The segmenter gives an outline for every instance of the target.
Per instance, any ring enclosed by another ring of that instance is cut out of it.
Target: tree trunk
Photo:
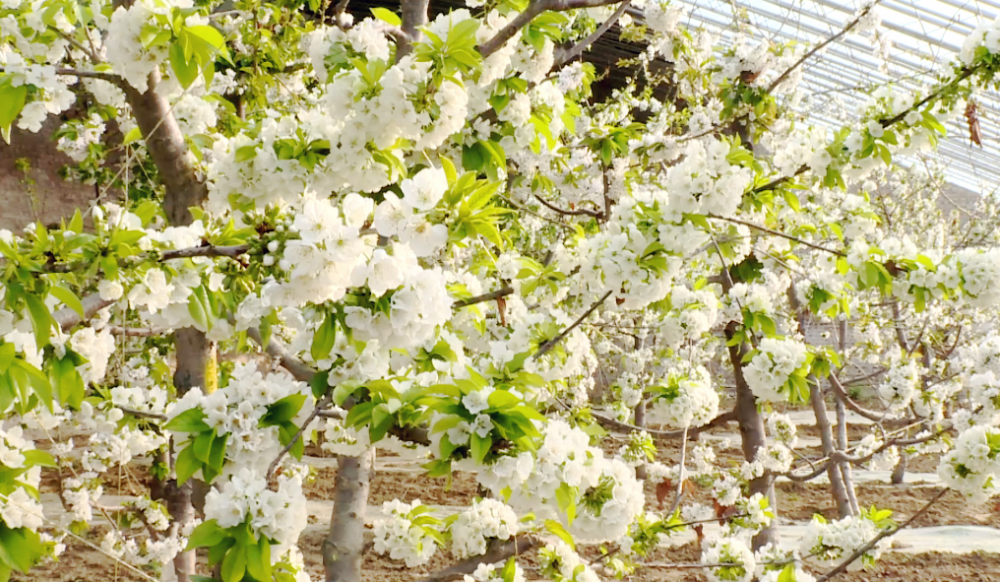
[[[850,463],[845,462],[839,465],[844,485],[851,507],[852,515],[856,515],[860,514],[860,510],[853,484],[852,473],[852,469]],[[838,449],[842,452],[846,452],[849,446],[847,435],[846,410],[842,399],[836,399],[837,427]]]
[[[643,397],[634,409],[634,421],[636,427],[645,428],[646,424],[646,403]],[[647,478],[647,469],[644,461],[643,463],[636,467],[635,475],[637,479],[643,480]]]
[[[339,456],[334,486],[334,503],[329,534],[322,544],[322,552],[327,582],[360,582],[364,543],[365,521],[371,474],[374,470],[374,448],[367,450],[358,457]]]
[[[421,38],[420,28],[427,24],[428,18],[429,0],[400,0],[401,9],[402,31],[406,34],[406,38],[400,40],[397,44],[396,61],[411,52],[413,42],[418,42]]]
[[[126,83],[124,90],[146,144],[150,156],[156,166],[160,179],[166,187],[163,210],[172,226],[188,225],[194,220],[188,208],[201,205],[207,198],[208,187],[191,162],[191,154],[182,133],[166,99],[155,92],[161,77],[158,71],[150,75],[147,93],[140,93]],[[212,346],[203,333],[191,328],[175,331],[176,367],[173,380],[178,396],[182,396],[194,387],[208,389],[216,383],[215,374],[206,374],[212,359]],[[178,486],[174,477],[164,488],[167,495],[167,505],[174,522],[172,527],[180,527],[196,517],[192,501],[193,482],[189,481],[182,486]],[[185,551],[173,558],[177,582],[189,582],[196,571],[195,551]]]
[[[834,442],[832,428],[827,414],[827,410],[821,388],[815,377],[809,377],[812,384],[810,396],[810,402],[817,419],[817,426],[819,430],[822,446],[823,455],[828,458],[832,456],[837,447]],[[839,517],[842,518],[852,516],[851,504],[843,480],[840,465],[830,462],[827,471],[831,486],[832,494],[837,505]]]
[[[766,436],[763,418],[758,409],[755,397],[746,382],[742,372],[742,359],[750,351],[744,342],[728,348],[736,385],[736,403],[735,410],[741,435],[744,458],[749,462],[753,462],[759,449],[766,445]],[[760,493],[769,498],[771,511],[777,514],[776,498],[770,476],[766,474],[751,481],[749,489],[750,494]],[[772,520],[772,524],[758,533],[753,539],[752,547],[755,551],[766,544],[777,542],[776,520]],[[736,322],[730,322],[726,329],[726,339],[731,339],[736,330]]]

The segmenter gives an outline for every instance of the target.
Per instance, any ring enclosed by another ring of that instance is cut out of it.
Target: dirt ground
[[[887,553],[873,570],[841,575],[837,580],[848,582],[876,580],[918,582],[1000,582],[1000,547],[995,554],[923,554]],[[381,472],[373,480],[370,500],[373,506],[393,498],[439,505],[467,505],[477,493],[476,480],[469,474],[455,474],[451,487],[446,491],[444,479],[432,479],[410,472]],[[28,575],[13,574],[12,580],[20,582],[70,582],[139,581],[148,579],[119,565],[82,541],[68,540],[66,553],[58,562],[40,566]],[[778,483],[778,511],[782,521],[806,521],[815,513],[836,518],[835,504],[824,484]],[[894,509],[894,518],[901,521],[921,508],[937,491],[933,486],[862,484],[856,487],[860,505]],[[915,523],[919,526],[967,524],[1000,527],[1000,505],[968,505],[955,494],[948,494]],[[694,569],[676,570],[668,565],[698,561],[698,550],[691,544],[678,548],[662,548],[646,560],[653,565],[642,569],[629,579],[638,582],[668,581],[673,582],[707,580],[703,572]],[[447,552],[439,552],[430,565],[417,569],[410,569],[370,553],[365,557],[364,575],[367,582],[415,581],[449,564],[451,559]],[[308,569],[314,580],[322,580],[321,547],[323,528],[313,526],[303,534],[301,545]],[[147,484],[149,478],[140,466],[119,480],[114,478],[105,489],[109,493],[134,494],[137,484]],[[330,499],[335,468],[318,470],[315,480],[305,488],[310,499]],[[520,560],[529,580],[541,579],[532,553]],[[660,451],[664,459],[673,459],[680,449],[676,444],[662,443]],[[649,508],[658,507],[654,487],[646,485]],[[96,529],[82,536],[91,543],[98,544],[101,532]],[[691,492],[691,499],[709,502],[707,490]],[[912,465],[918,471],[929,470],[926,462],[915,459]],[[586,547],[581,550],[587,556],[598,556],[598,547]],[[738,459],[738,451],[727,451],[720,457]],[[158,578],[160,573],[146,570],[145,574]],[[310,454],[323,455],[318,449],[311,448]]]

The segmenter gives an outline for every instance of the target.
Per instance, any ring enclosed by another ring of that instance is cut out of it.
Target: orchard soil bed
[[[870,571],[844,574],[835,580],[847,582],[878,580],[916,582],[983,582],[1000,580],[1000,547],[995,554],[911,554],[892,552],[885,554],[876,567]],[[373,507],[395,497],[408,502],[417,499],[429,504],[454,506],[468,504],[478,493],[473,475],[456,474],[449,489],[445,489],[445,480],[430,478],[411,472],[380,472],[374,479],[370,497]],[[149,579],[130,571],[81,541],[69,539],[65,553],[58,562],[41,566],[26,576],[15,573],[12,579],[20,582],[49,581],[56,582],[137,581]],[[897,520],[902,521],[920,509],[938,490],[928,486],[862,484],[856,487],[860,505],[892,508]],[[777,483],[781,522],[808,520],[815,512],[835,518],[835,508],[827,487],[819,484]],[[914,525],[972,525],[1000,527],[1000,507],[993,505],[969,505],[952,492],[943,498]],[[698,550],[693,543],[679,547],[662,547],[646,560],[651,564],[628,579],[640,582],[707,580],[703,572],[695,569],[673,570],[668,564],[695,562],[698,558]],[[431,564],[421,568],[411,569],[369,552],[365,557],[364,578],[366,582],[415,581],[452,562],[448,552],[438,552]],[[323,580],[320,547],[324,533],[322,526],[312,525],[302,536],[301,545],[308,569],[314,580]],[[325,468],[317,471],[316,479],[306,487],[307,496],[315,500],[330,500],[335,469]],[[520,560],[529,581],[541,578],[533,553]],[[687,493],[687,501],[710,502],[707,491],[694,488]],[[650,509],[661,507],[655,487],[647,483],[646,491]],[[92,544],[99,544],[102,528],[96,527],[82,537]],[[581,551],[586,557],[598,557],[598,547],[584,547]],[[669,506],[674,492],[661,492],[662,504]],[[159,578],[158,572],[146,571],[154,578]],[[202,564],[204,575],[209,573],[207,566]],[[123,482],[122,493],[130,488]]]

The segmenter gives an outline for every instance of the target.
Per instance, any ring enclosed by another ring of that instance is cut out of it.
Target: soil
[[[910,554],[889,551],[870,571],[846,573],[837,578],[837,582],[888,581],[923,582],[1000,582],[1000,550],[995,553],[950,554],[940,553]],[[431,505],[467,505],[479,493],[473,475],[456,472],[449,487],[446,479],[428,478],[417,472],[386,472],[377,473],[372,483],[370,502],[374,507],[395,497],[408,502],[417,499]],[[102,582],[107,581],[136,582],[150,579],[125,568],[79,540],[67,539],[67,549],[59,561],[41,565],[26,575],[15,573],[11,579],[18,582]],[[779,523],[808,521],[815,513],[836,519],[835,504],[826,485],[805,483],[777,482]],[[919,510],[939,490],[933,486],[865,483],[856,487],[859,505],[893,509],[893,519],[901,522]],[[649,565],[627,579],[637,582],[699,582],[707,579],[702,571],[694,568],[679,569],[670,565],[698,562],[699,552],[693,543],[682,547],[660,548],[645,560]],[[947,525],[976,525],[1000,528],[1000,504],[970,505],[952,492],[939,500],[914,526]],[[453,559],[443,550],[425,567],[412,569],[369,552],[365,557],[364,582],[414,582],[431,573],[447,566]],[[302,535],[300,543],[310,575],[316,580],[323,580],[320,547],[324,535],[323,526],[314,523]],[[139,486],[148,486],[152,481],[145,467],[137,466],[106,481],[105,490],[108,494],[135,495]],[[310,499],[327,500],[331,498],[335,468],[321,468],[304,490]],[[680,442],[658,442],[661,461],[668,462],[678,459]],[[533,553],[519,560],[529,581],[542,579]],[[921,472],[934,472],[934,459],[917,457],[910,460],[909,470]],[[707,491],[693,488],[686,500],[712,504]],[[661,508],[654,486],[646,484],[647,508]],[[717,452],[722,463],[742,460],[736,448]],[[94,545],[99,544],[103,531],[97,526],[82,537]],[[599,557],[599,546],[580,547],[584,557]],[[56,479],[46,479],[41,490],[52,492]],[[328,456],[313,445],[306,450],[310,456]],[[802,454],[813,457],[821,456],[817,450],[802,449]],[[146,575],[158,580],[159,572],[144,570]],[[606,449],[612,453],[619,445],[611,442]],[[206,564],[202,564],[202,574],[210,574]],[[800,427],[805,435],[809,427]],[[860,435],[866,427],[858,427]]]

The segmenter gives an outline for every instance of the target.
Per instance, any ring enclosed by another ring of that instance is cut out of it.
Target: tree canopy
[[[877,2],[869,2],[834,36],[815,47],[762,41],[744,28],[724,43],[711,31],[686,27],[683,8],[660,0],[498,0],[440,12],[423,0],[356,10],[345,0],[134,1],[0,0],[0,131],[38,131],[46,117],[77,108],[55,134],[72,178],[97,185],[100,199],[60,223],[0,232],[0,412],[0,581],[54,556],[100,514],[108,520],[101,550],[147,579],[163,568],[183,582],[197,580],[195,552],[203,551],[222,582],[309,580],[298,543],[309,517],[304,486],[319,449],[338,455],[330,530],[322,549],[326,580],[359,581],[362,555],[369,550],[414,567],[448,551],[455,561],[431,581],[522,582],[525,554],[536,553],[537,574],[555,582],[583,582],[634,573],[659,543],[712,520],[724,524],[704,542],[700,566],[715,580],[806,582],[874,563],[899,527],[888,508],[858,506],[851,466],[894,469],[909,455],[935,455],[945,488],[978,502],[1000,493],[1000,255],[993,199],[959,216],[941,211],[942,172],[933,166],[935,144],[1000,70],[1000,21],[975,29],[958,58],[918,92],[886,84],[842,127],[816,125],[801,113],[800,75],[831,41],[879,27]],[[470,506],[449,509],[398,500],[367,508],[376,451],[414,455],[443,488],[457,471],[474,473],[480,495]],[[775,479],[810,480],[826,474],[840,520],[813,519],[800,545],[781,544],[775,534]],[[115,470],[146,463],[157,486],[117,507],[102,505],[103,483]],[[586,60],[592,44],[611,34],[644,50],[606,70]],[[738,423],[744,460],[733,467],[701,435],[732,422]],[[793,408],[815,412],[823,456],[799,453]],[[53,515],[41,502],[42,475],[53,475],[64,512]],[[847,413],[873,422],[872,433],[852,444],[846,435]],[[714,509],[686,499],[689,486],[711,490]],[[576,544],[602,544],[602,558],[582,559]],[[857,400],[854,387],[872,384],[878,406]],[[661,453],[668,441],[679,441],[680,459]],[[660,507],[647,500],[645,482],[655,483]]]

